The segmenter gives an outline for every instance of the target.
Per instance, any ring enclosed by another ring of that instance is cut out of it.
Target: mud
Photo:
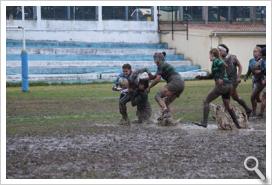
[[[265,152],[266,148],[265,135],[265,120],[251,120],[249,129],[226,131],[218,130],[215,123],[209,125],[207,129],[198,127],[190,123],[180,123],[176,126],[168,127],[160,127],[153,124],[149,125],[141,124],[134,124],[130,126],[120,126],[116,124],[100,124],[86,123],[86,126],[93,129],[92,132],[76,132],[69,134],[54,133],[49,135],[41,136],[7,136],[7,178],[122,178],[198,178],[229,178],[233,179],[240,178],[258,178],[254,172],[248,172],[243,165],[244,159],[248,156],[253,155],[259,159],[259,168],[265,175]]]

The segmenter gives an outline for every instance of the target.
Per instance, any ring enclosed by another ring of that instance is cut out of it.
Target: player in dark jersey
[[[149,92],[152,87],[153,87],[160,82],[161,78],[165,80],[168,83],[156,94],[155,99],[161,108],[162,112],[162,118],[170,118],[170,110],[169,106],[176,98],[180,96],[184,89],[184,81],[179,74],[175,71],[174,67],[166,62],[165,61],[164,54],[162,53],[155,53],[153,57],[154,61],[157,66],[157,70],[156,74],[151,76],[152,82],[149,87]]]
[[[232,85],[230,80],[228,78],[226,72],[224,63],[219,57],[219,53],[218,49],[214,48],[210,50],[210,59],[212,63],[212,67],[211,69],[212,75],[215,81],[215,85],[214,90],[210,91],[208,95],[204,101],[203,114],[203,119],[201,123],[195,123],[196,125],[201,126],[206,128],[208,123],[209,110],[209,106],[210,102],[211,102],[220,96],[222,97],[224,105],[226,109],[229,113],[231,117],[237,128],[240,128],[237,118],[237,117],[233,109],[231,108],[230,103],[230,97]]]
[[[137,123],[150,123],[150,119],[152,112],[151,106],[148,100],[148,94],[147,89],[149,85],[149,77],[147,73],[143,73],[141,74],[140,74],[138,78],[139,78],[138,87],[133,93],[132,95],[131,102],[132,106],[136,106],[137,107],[137,111],[136,114],[138,118]]]
[[[142,73],[147,73],[148,79],[151,74],[148,69],[144,68],[132,72],[128,79],[128,90],[126,94],[120,98],[119,103],[119,107],[120,113],[122,116],[122,118],[120,122],[121,125],[129,125],[130,123],[127,112],[127,109],[126,104],[131,101],[135,98],[138,98],[138,100],[132,102],[132,105],[135,106],[137,105],[137,113],[139,116],[139,110],[141,114],[141,112],[143,109],[148,111],[152,111],[148,109],[152,107],[148,106],[149,103],[147,97],[147,93],[145,94],[146,89],[141,92],[142,91],[141,87],[139,90],[139,80],[140,82],[139,75]],[[145,96],[140,96],[143,95]]]
[[[261,102],[260,98],[260,94],[265,87],[266,64],[265,60],[262,57],[262,49],[259,47],[255,47],[253,51],[253,54],[254,58],[250,59],[247,73],[244,78],[245,82],[250,75],[251,74],[253,74],[253,90],[251,96],[252,110],[252,116],[256,116],[257,102],[259,101]]]
[[[218,47],[219,52],[221,59],[225,62],[226,70],[228,77],[232,84],[232,88],[231,95],[232,99],[239,103],[245,110],[248,117],[249,117],[252,111],[248,106],[244,100],[238,95],[237,88],[239,84],[241,81],[240,77],[242,72],[242,66],[239,61],[235,55],[229,54],[229,48],[224,44],[220,44]],[[238,67],[238,72],[237,70]]]
[[[266,107],[266,88],[265,86],[262,92],[261,99],[261,106],[260,113],[257,115],[262,118],[264,115],[264,114]],[[265,64],[266,60],[266,47],[265,47],[263,48],[262,49],[262,58],[264,61]],[[263,84],[266,84],[266,76],[265,77],[264,81],[263,79]],[[266,74],[266,73],[265,71],[265,76]]]
[[[130,75],[131,77],[132,72],[131,65],[129,64],[124,64],[122,67],[122,73],[119,74],[117,78],[114,82],[114,84],[112,88],[113,91],[120,91],[119,104],[119,111],[122,116],[122,118],[120,122],[122,124],[128,123],[129,122],[127,114],[127,110],[126,106],[122,106],[124,105],[120,103],[121,99],[128,95],[128,82]]]

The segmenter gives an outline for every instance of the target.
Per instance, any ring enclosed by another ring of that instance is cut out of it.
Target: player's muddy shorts
[[[181,77],[180,75],[176,75],[170,78],[172,79],[167,83],[165,87],[170,91],[176,95],[178,98],[183,91],[184,89],[184,81]]]
[[[234,82],[232,82],[232,87],[234,90],[237,89],[237,88],[239,85],[240,84],[236,81]]]
[[[214,88],[209,94],[207,98],[208,100],[211,95],[211,97],[216,96],[220,96],[224,99],[230,99],[231,90],[232,88],[232,84],[226,84],[222,85],[216,85]]]

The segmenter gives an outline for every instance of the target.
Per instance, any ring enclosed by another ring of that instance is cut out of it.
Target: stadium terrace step
[[[119,67],[100,66],[94,67],[89,67],[82,66],[84,67],[64,67],[60,68],[48,67],[30,67],[29,69],[29,73],[32,74],[76,74],[95,73],[117,73],[117,74],[121,73],[121,68]],[[191,66],[186,65],[188,66],[181,66],[175,67],[177,71],[181,72],[194,71],[199,69],[199,67],[190,65]],[[15,75],[20,73],[21,69],[21,67],[7,67],[8,75]],[[156,69],[156,67],[154,66],[152,66],[148,68],[150,71],[155,73]],[[140,67],[142,66],[138,66],[133,69],[141,68]]]
[[[85,60],[92,61],[92,60],[99,61],[153,61],[153,55],[45,55],[33,54],[35,55],[30,55],[28,56],[29,60],[34,61],[39,60],[39,61],[43,60],[48,61],[75,61],[73,60],[82,61],[87,61]],[[184,59],[182,55],[167,55],[167,59],[168,61],[177,60],[184,60]],[[7,54],[7,61],[18,60],[20,60],[20,54]]]
[[[70,61],[42,61],[36,60],[38,61],[29,61],[29,67],[42,67],[47,68],[45,67],[61,68],[69,66],[70,67],[95,67],[103,65],[103,66],[112,67],[118,67],[121,69],[122,64],[130,63],[133,67],[151,67],[155,65],[153,62],[149,61],[139,61],[131,63],[132,62],[130,61],[87,61],[89,60],[83,61],[76,61],[78,60]],[[184,66],[188,65],[189,66],[191,65],[191,61],[187,60],[182,60],[180,61],[167,61],[172,65],[176,67],[177,66]],[[21,61],[19,60],[15,60],[13,61],[8,61],[6,65],[8,67],[21,67]]]
[[[27,50],[28,54],[33,55],[33,54],[50,55],[148,55],[152,56],[155,52],[165,52],[169,55],[174,55],[175,53],[175,49],[155,49],[151,48],[142,49],[122,48],[28,48]],[[17,47],[8,47],[7,49],[7,53],[12,54],[17,54],[21,53],[21,48]]]
[[[146,67],[154,73],[156,72],[156,67],[153,61],[153,54],[156,52],[160,52],[164,51],[167,53],[166,60],[175,67],[176,70],[185,78],[193,78],[197,74],[203,75],[204,73],[200,71],[200,66],[191,65],[191,61],[185,60],[183,55],[176,54],[175,49],[169,49],[167,44],[163,43],[154,44],[138,43],[95,43],[73,42],[41,41],[36,41],[26,40],[26,46],[29,56],[29,79],[34,82],[63,83],[86,83],[96,81],[113,81],[121,71],[121,66],[126,63],[130,63],[134,69]],[[22,43],[18,40],[7,40],[7,82],[21,82],[21,61],[20,56]]]
[[[168,44],[164,43],[117,43],[105,42],[97,43],[77,42],[71,42],[65,41],[67,42],[51,41],[42,41],[26,40],[26,47],[29,48],[116,48],[129,48],[134,49],[132,48],[141,49],[166,49],[168,48]],[[22,48],[22,41],[20,40],[15,40],[7,39],[7,43],[6,44],[7,48],[11,47],[15,47]]]

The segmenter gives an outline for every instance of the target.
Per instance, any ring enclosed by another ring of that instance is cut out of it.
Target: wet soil
[[[251,120],[249,129],[226,131],[218,130],[214,123],[210,124],[207,129],[196,126],[190,123],[180,123],[176,126],[167,127],[163,127],[152,124],[134,124],[130,126],[121,126],[116,123],[102,124],[88,123],[84,123],[89,130],[85,132],[72,132],[63,134],[59,131],[48,135],[36,135],[26,136],[18,135],[7,137],[7,178],[117,178],[175,178],[179,179],[183,178],[196,179],[202,178],[206,179],[213,178],[258,178],[254,172],[248,172],[244,167],[243,163],[246,157],[251,155],[257,157],[259,161],[259,168],[265,175],[265,155],[266,145],[265,120]]]

